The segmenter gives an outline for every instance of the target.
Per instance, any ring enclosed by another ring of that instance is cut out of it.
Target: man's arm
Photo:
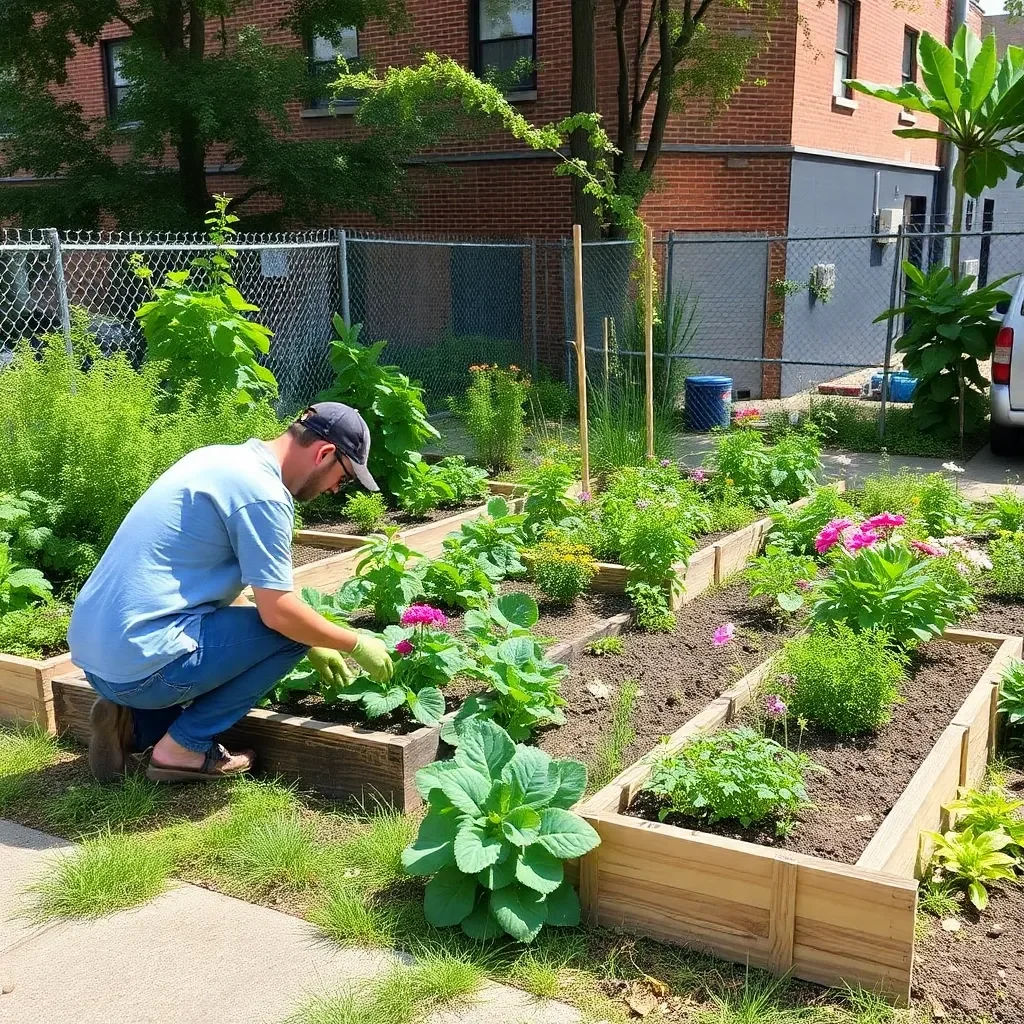
[[[351,654],[359,638],[352,630],[336,625],[325,618],[296,596],[295,592],[252,587],[255,603],[262,622],[269,628],[299,643],[312,647],[325,647]]]

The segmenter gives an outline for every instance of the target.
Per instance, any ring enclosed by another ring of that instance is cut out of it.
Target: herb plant
[[[773,526],[768,538],[769,545],[790,552],[795,555],[815,555],[815,538],[828,523],[838,519],[848,518],[853,512],[852,507],[835,488],[826,486],[819,488],[805,505],[798,509],[783,507],[772,512]]]
[[[843,623],[830,630],[820,630],[787,640],[775,664],[777,685],[784,696],[790,716],[804,719],[841,736],[850,736],[878,729],[890,720],[893,708],[900,699],[900,684],[905,677],[906,656],[892,649],[889,636],[881,631],[855,632]]]
[[[454,412],[463,418],[474,445],[478,461],[494,473],[509,469],[521,459],[525,433],[525,405],[529,390],[529,381],[516,366],[502,368],[496,365],[471,366],[471,382],[462,399],[450,401],[450,405]]]
[[[21,609],[49,598],[52,593],[52,587],[40,570],[19,565],[13,558],[6,544],[0,544],[0,614]]]
[[[751,596],[768,596],[774,599],[778,608],[792,615],[803,607],[806,593],[810,590],[810,582],[817,575],[817,567],[812,557],[792,554],[777,546],[768,544],[764,554],[753,559],[744,572],[744,579],[749,583]]]
[[[332,322],[337,336],[331,343],[330,362],[336,376],[335,384],[319,396],[320,400],[342,401],[359,410],[368,425],[372,440],[368,468],[384,489],[393,494],[400,488],[408,473],[408,469],[427,442],[437,438],[439,434],[429,421],[423,399],[423,391],[395,366],[383,366],[378,363],[387,342],[379,341],[368,347],[360,343],[361,324],[347,327],[340,316],[335,315]]]
[[[627,583],[625,590],[634,607],[636,623],[639,628],[647,632],[670,632],[675,628],[677,620],[669,605],[669,594],[664,587],[639,580],[633,580]]]
[[[454,760],[432,764],[418,771],[415,784],[429,806],[415,842],[402,854],[402,864],[409,874],[433,876],[426,885],[424,910],[427,922],[436,927],[459,926],[471,939],[488,940],[507,934],[517,941],[531,942],[545,925],[574,926],[580,922],[580,906],[576,893],[564,876],[564,860],[584,855],[601,842],[591,826],[569,810],[586,790],[586,768],[574,760],[554,760],[538,749],[515,744],[494,722],[478,721],[465,728]]]
[[[790,750],[750,728],[740,727],[696,738],[676,753],[661,758],[655,765],[645,788],[664,802],[659,814],[661,821],[673,812],[713,823],[724,820],[737,820],[745,827],[773,816],[782,819],[790,818],[808,804],[804,775],[813,766],[806,756]]]
[[[990,505],[981,505],[976,523],[980,529],[1013,533],[1024,532],[1024,497],[1019,497],[1011,488],[1001,493],[990,495]]]
[[[597,565],[589,548],[584,545],[575,544],[552,532],[539,544],[530,550],[532,575],[539,588],[555,605],[570,606],[588,589],[597,569]]]
[[[70,609],[65,605],[55,602],[47,602],[0,614],[0,652],[26,658],[39,659],[47,658],[67,650],[67,632],[70,620]]]
[[[989,585],[992,592],[999,596],[1019,599],[1024,598],[1024,531],[1013,534],[1003,534],[992,541],[989,547],[989,555],[992,566],[989,575]]]
[[[707,461],[716,474],[711,479],[712,489],[731,487],[755,508],[766,508],[775,501],[791,502],[811,493],[817,486],[817,473],[820,468],[820,444],[814,432],[788,432],[773,446],[769,447],[760,433],[752,429],[743,427],[720,434],[715,449]]]
[[[637,510],[622,537],[620,556],[622,563],[630,570],[630,579],[663,586],[673,583],[677,577],[676,565],[685,565],[696,546],[686,523],[667,510],[660,511],[651,507]]]
[[[1021,730],[1024,726],[1024,661],[1014,660],[1004,671],[1000,680],[999,710],[1005,717],[1007,726],[1011,733]]]
[[[429,512],[443,504],[450,504],[455,502],[455,491],[441,474],[436,471],[435,467],[420,459],[414,459],[407,464],[405,476],[394,492],[398,505],[406,512],[415,517],[423,517]]]
[[[387,509],[383,496],[379,493],[360,491],[349,496],[344,509],[344,513],[355,522],[362,533],[367,534],[379,531],[386,521]]]
[[[488,491],[486,471],[475,466],[470,466],[462,456],[448,456],[432,466],[433,471],[451,490],[453,494],[452,503],[459,505],[487,497]]]
[[[430,600],[446,608],[476,608],[485,606],[489,595],[494,593],[494,582],[501,579],[501,574],[495,574],[492,568],[469,549],[459,535],[444,539],[442,556],[428,562],[423,575],[424,594]]]
[[[460,530],[460,534],[464,548],[478,558],[491,579],[497,580],[509,576],[517,576],[526,573],[526,568],[520,557],[520,551],[524,543],[523,523],[525,518],[524,514],[511,514],[508,503],[502,497],[494,497],[487,503],[487,513],[463,524]]]
[[[957,831],[962,831],[971,828],[977,833],[997,831],[1003,832],[1011,838],[1011,844],[1007,848],[1018,860],[1024,857],[1024,820],[1021,816],[1024,800],[1011,799],[1005,788],[998,785],[990,785],[983,789],[960,788],[955,801],[945,807],[953,815]]]
[[[556,527],[578,511],[578,503],[567,494],[574,481],[574,473],[571,467],[564,463],[546,459],[523,479],[528,492],[524,508],[525,515],[524,528],[527,537],[536,541],[552,526]]]
[[[980,911],[988,906],[988,893],[986,886],[995,882],[1016,880],[1014,857],[1002,852],[1012,841],[1007,834],[999,831],[977,832],[971,827],[961,832],[949,831],[945,835],[935,832],[924,832],[935,844],[934,859],[943,873],[957,883],[966,887],[969,900]]]
[[[386,528],[382,536],[374,536],[360,550],[360,557],[356,564],[356,576],[346,581],[337,593],[338,605],[348,612],[361,608],[371,608],[378,623],[397,623],[403,610],[424,593],[424,577],[428,564],[419,554],[399,540],[397,527]]]
[[[623,655],[625,648],[625,642],[621,636],[606,636],[590,642],[585,647],[585,652],[594,656],[617,655]]]
[[[857,506],[868,517],[887,511],[905,516],[923,537],[940,537],[965,532],[972,507],[949,478],[940,473],[921,475],[904,470],[896,474],[884,473],[865,478],[861,492],[857,497]]]

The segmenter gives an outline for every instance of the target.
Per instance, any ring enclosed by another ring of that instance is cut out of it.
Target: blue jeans
[[[93,688],[105,699],[134,709],[136,749],[145,749],[168,732],[173,740],[191,751],[206,753],[216,737],[238,722],[305,656],[308,648],[265,626],[255,608],[231,606],[219,609],[202,618],[198,647],[145,678],[124,684],[113,684],[90,673],[85,673]]]

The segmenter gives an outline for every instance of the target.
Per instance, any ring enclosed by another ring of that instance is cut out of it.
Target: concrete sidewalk
[[[167,1024],[186,1020],[191,1024],[224,1024],[225,1020],[275,1024],[296,1010],[309,997],[337,993],[353,983],[368,980],[394,966],[397,955],[379,951],[341,948],[302,920],[185,883],[140,908],[91,921],[35,926],[16,917],[25,903],[24,888],[45,872],[52,858],[72,849],[71,844],[0,819],[0,991],[14,986],[0,997],[0,1020],[5,1024]],[[489,984],[466,1007],[436,1013],[431,1024],[576,1024],[580,1014],[566,1004],[537,1000],[522,991]]]

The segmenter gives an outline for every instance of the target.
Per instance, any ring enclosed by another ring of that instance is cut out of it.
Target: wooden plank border
[[[47,659],[30,659],[0,653],[0,720],[8,720],[35,724],[52,733],[54,728],[52,681],[54,677],[73,669],[69,654],[58,655]]]
[[[942,825],[942,806],[955,796],[957,786],[977,780],[994,749],[992,703],[997,699],[998,677],[1008,661],[1021,654],[1022,640],[1001,635],[949,629],[944,639],[961,643],[1000,643],[998,652],[854,866],[631,817],[624,813],[649,775],[654,759],[679,746],[695,734],[727,724],[756,692],[771,663],[766,662],[713,701],[672,736],[577,808],[599,833],[603,843],[579,862],[580,893],[586,919],[601,925],[626,928],[660,940],[691,946],[723,957],[825,985],[858,985],[874,989],[898,1004],[908,1002],[913,966],[917,884],[915,873],[925,866],[918,831]]]

